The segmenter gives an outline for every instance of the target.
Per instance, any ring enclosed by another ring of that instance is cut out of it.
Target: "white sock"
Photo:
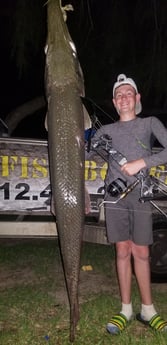
[[[156,314],[158,313],[156,311],[153,304],[149,305],[146,305],[142,304],[141,307],[141,316],[142,316],[144,320],[149,321],[150,321],[151,318]]]
[[[126,317],[128,321],[130,320],[133,314],[132,303],[126,304],[122,303],[122,308],[121,313]]]

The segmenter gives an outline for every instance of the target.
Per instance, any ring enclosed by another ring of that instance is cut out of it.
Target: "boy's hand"
[[[125,163],[121,168],[121,170],[125,175],[132,176],[136,174],[142,169],[146,167],[146,163],[145,163],[144,159],[139,159],[137,160]]]

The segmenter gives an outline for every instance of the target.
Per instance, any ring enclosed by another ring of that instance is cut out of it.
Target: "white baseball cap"
[[[137,94],[138,92],[138,91],[137,87],[135,83],[132,78],[127,78],[125,74],[119,74],[117,78],[117,83],[116,81],[113,87],[113,96],[114,98],[115,89],[122,85],[123,85],[127,84],[132,86],[135,90]],[[136,105],[136,110],[135,108],[136,115],[140,113],[142,110],[142,106],[140,100]]]

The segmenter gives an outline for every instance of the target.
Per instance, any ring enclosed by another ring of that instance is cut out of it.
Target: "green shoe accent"
[[[127,318],[121,313],[119,314],[118,314],[112,317],[106,327],[107,331],[111,334],[118,334],[124,330],[129,322]]]
[[[156,314],[156,316],[155,314],[149,322],[149,326],[153,329],[156,330],[161,331],[165,329],[165,326],[167,329],[167,321],[163,320],[160,316],[161,315]]]
[[[155,314],[150,320],[151,321],[147,321],[142,318],[141,314],[137,314],[136,317],[136,319],[145,325],[151,327],[151,329],[155,330],[156,331],[167,331],[167,321],[165,321],[165,320],[161,318],[159,314]]]

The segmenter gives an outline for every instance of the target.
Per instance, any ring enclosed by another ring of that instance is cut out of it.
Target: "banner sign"
[[[4,211],[19,212],[39,212],[50,211],[51,190],[50,185],[47,141],[22,139],[2,138],[0,141],[0,212]],[[88,191],[91,196],[96,195],[103,195],[104,191],[104,183],[107,167],[107,163],[98,155],[94,152],[85,152],[85,184]],[[150,173],[155,176],[161,178],[167,185],[167,165],[165,165],[150,169]]]

